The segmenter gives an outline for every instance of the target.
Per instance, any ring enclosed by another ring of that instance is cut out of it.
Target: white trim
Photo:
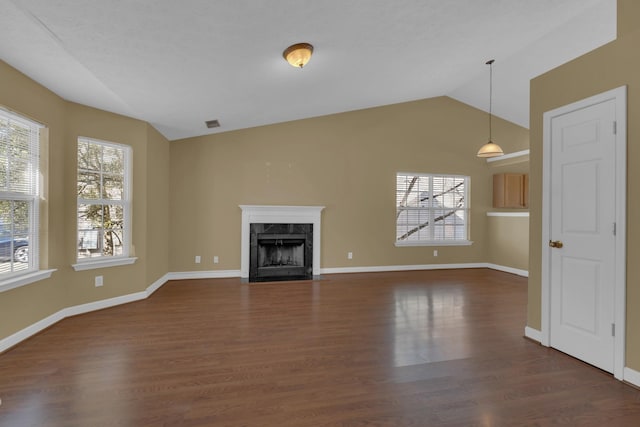
[[[55,269],[48,270],[41,270],[5,279],[0,282],[0,293],[42,280],[50,278],[53,272],[58,271]]]
[[[88,199],[77,197],[76,208],[78,212],[80,204],[98,204],[100,205],[113,204],[121,206],[123,210],[122,247],[122,257],[127,258],[131,258],[132,232],[132,209],[133,169],[133,147],[130,145],[97,139],[89,137],[79,136],[76,141],[76,157],[79,150],[80,142],[88,144],[100,146],[101,148],[106,147],[122,151],[124,159],[122,178],[123,180],[123,191],[122,198],[118,200],[114,200],[101,198],[93,199]],[[82,259],[78,259],[78,263],[73,266],[76,271],[91,269],[101,267],[93,267],[81,269],[76,269],[75,266],[83,262]],[[100,177],[103,173],[102,166],[102,160],[100,160]],[[78,173],[80,170],[79,165],[75,165]],[[76,224],[77,231],[80,231],[79,224]],[[101,189],[103,184],[99,184]]]
[[[216,270],[212,271],[192,272],[169,272],[157,280],[143,291],[65,308],[5,338],[0,340],[0,354],[14,346],[69,316],[73,316],[145,299],[150,296],[167,282],[173,280],[241,277],[239,270]],[[361,272],[380,272],[426,270],[453,269],[488,268],[509,272],[510,267],[501,267],[493,264],[481,263],[467,263],[465,264],[438,264],[416,265],[379,266],[371,267],[329,268],[321,269],[322,274],[356,273]]]
[[[616,332],[614,340],[614,363],[613,374],[615,378],[622,380],[624,376],[626,337],[626,197],[627,109],[627,86],[622,86],[543,113],[543,141],[542,152],[543,156],[542,193],[542,258],[541,281],[541,345],[550,346],[550,254],[549,247],[545,244],[550,238],[550,213],[549,208],[551,204],[550,195],[551,145],[551,122],[554,117],[609,100],[614,99],[616,107],[617,132],[615,137],[617,146],[616,153],[616,222],[617,226],[615,278],[614,282],[615,296],[615,316]]]
[[[496,157],[488,158],[486,160],[488,163],[495,162],[503,160],[510,159],[527,156],[530,154],[530,150],[526,148],[526,150],[519,151],[511,153]]]
[[[528,277],[528,271],[505,266],[487,263],[463,263],[459,264],[439,264],[405,265],[371,266],[347,267],[329,267],[320,269],[320,274],[364,273],[375,272],[409,271],[424,270],[458,269],[486,268],[518,275],[524,277]],[[242,277],[240,270],[214,270],[210,271],[195,271],[173,272],[167,274],[167,280],[209,279]]]
[[[470,246],[475,242],[468,240],[423,240],[397,241],[396,239],[395,244],[396,247],[408,247],[431,246]]]
[[[93,302],[65,308],[23,329],[3,339],[0,339],[0,354],[12,347],[51,326],[67,317],[78,315],[115,306],[148,298],[152,294],[170,279],[168,274],[159,279],[143,291]]]
[[[171,280],[169,276],[169,274],[165,274],[165,275],[161,277],[149,286],[147,287],[145,291],[148,297],[152,295],[154,293],[168,281]]]
[[[509,273],[524,277],[529,277],[529,272],[526,270],[519,269],[511,267],[498,265],[489,263],[485,265],[487,266],[486,267],[491,269]]]
[[[0,354],[12,347],[49,327],[58,322],[66,317],[64,314],[64,310],[61,310],[7,337],[1,340],[0,341]]]
[[[525,326],[525,337],[538,342],[541,342],[541,338],[542,336],[541,331],[538,330],[527,326],[526,328]]]
[[[210,271],[200,271],[174,272],[168,273],[168,280],[178,280],[199,279],[228,278],[241,277],[241,270],[212,270]]]
[[[321,233],[321,212],[325,206],[290,206],[268,205],[239,205],[242,211],[241,236],[241,278],[249,278],[250,238],[250,223],[257,223],[313,224],[313,242],[312,275],[320,275]]]
[[[529,217],[531,213],[527,212],[487,212],[487,217]]]
[[[103,268],[134,264],[138,257],[119,257],[117,258],[104,259],[81,262],[76,264],[72,264],[72,266],[75,271],[80,271]]]
[[[376,272],[410,271],[419,270],[461,269],[480,268],[485,268],[488,266],[483,263],[468,263],[466,264],[436,264],[414,265],[401,265],[379,266],[344,267],[332,268],[322,268],[320,272],[323,274],[361,273]]]
[[[526,277],[528,277],[528,271],[487,263],[463,263],[459,264],[434,264],[412,265],[367,266],[353,267],[324,268],[320,269],[322,274],[362,273],[377,272],[409,271],[422,270],[460,269],[487,268]]]
[[[146,290],[138,292],[92,302],[74,306],[68,307],[62,310],[64,317],[74,316],[100,310],[120,305],[145,299],[148,297]]]
[[[623,376],[623,380],[637,387],[640,387],[640,372],[637,371],[627,367],[625,367],[623,372],[624,378]]]
[[[626,250],[627,238],[626,219],[627,207],[627,86],[615,89],[616,103],[616,143],[618,148],[616,152],[616,233],[615,252],[616,250],[615,282],[615,315],[616,333],[614,339],[615,344],[614,375],[617,379],[623,380],[624,376],[626,345],[626,283],[627,279],[626,270],[627,254]]]

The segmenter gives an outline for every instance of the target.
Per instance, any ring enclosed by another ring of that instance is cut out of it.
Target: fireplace
[[[255,249],[257,261],[259,255],[257,243],[259,233],[264,247],[262,256],[264,264],[286,264],[287,269],[283,268],[279,273],[268,276],[276,265],[263,265],[261,270],[262,280],[274,280],[267,277],[283,277],[287,279],[298,278],[298,273],[303,272],[305,277],[319,277],[320,273],[321,225],[321,212],[324,206],[315,206],[239,205],[242,211],[241,246],[241,278],[250,279],[251,253]],[[299,266],[302,251],[304,258],[304,268]],[[252,237],[252,227],[256,229],[256,236]],[[302,245],[300,235],[304,235],[305,241]],[[299,226],[309,226],[309,230],[304,230]],[[286,228],[277,228],[284,224]],[[255,245],[252,243],[255,237]],[[286,272],[284,276],[279,274]],[[304,245],[304,250],[300,249]],[[279,265],[276,267],[286,267]],[[263,226],[272,226],[267,228]]]
[[[279,280],[300,280],[312,278],[313,224],[288,224],[254,223],[250,226],[250,255],[249,282]]]

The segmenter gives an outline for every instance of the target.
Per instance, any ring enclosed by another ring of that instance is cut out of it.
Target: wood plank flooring
[[[595,368],[523,338],[526,315],[526,279],[500,272],[481,269],[332,275],[316,281],[242,284],[239,279],[171,281],[146,300],[66,319],[0,356],[0,427],[32,426],[399,426],[640,426],[640,392]]]

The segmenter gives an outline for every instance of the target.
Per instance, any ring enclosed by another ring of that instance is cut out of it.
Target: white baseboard
[[[60,311],[63,315],[63,318],[69,317],[116,306],[144,299],[148,296],[145,291],[135,293],[97,301],[89,303],[68,307]]]
[[[359,273],[376,272],[408,271],[419,270],[429,270],[452,269],[486,268],[488,264],[482,263],[468,263],[464,264],[436,264],[414,265],[402,265],[380,266],[347,267],[331,268],[321,268],[321,274]]]
[[[157,290],[168,281],[172,279],[169,278],[169,273],[163,276],[157,280],[152,284],[145,290],[147,297],[151,296]]]
[[[213,270],[209,271],[202,271],[180,272],[174,272],[168,273],[168,280],[175,280],[198,279],[227,278],[240,277],[241,273],[240,270]]]
[[[494,264],[489,263],[485,265],[487,266],[485,267],[496,270],[513,274],[518,275],[524,277],[528,277],[529,274],[527,270],[518,269],[510,267],[502,266]]]
[[[623,373],[623,380],[637,387],[640,387],[640,372],[637,371],[627,367],[625,367]]]
[[[541,343],[542,339],[542,335],[541,331],[532,328],[527,326],[526,328],[525,326],[525,336],[530,339],[538,342]]]
[[[1,353],[25,340],[60,321],[65,317],[63,313],[64,309],[57,312],[25,328],[1,340],[0,341],[0,353]]]
[[[489,263],[466,263],[462,264],[434,264],[412,265],[371,266],[357,267],[325,268],[321,268],[321,274],[361,273],[374,272],[411,271],[416,270],[430,270],[453,269],[488,268],[517,275],[525,277],[528,277],[528,271]]]
[[[147,298],[169,280],[167,274],[159,279],[151,285],[144,291],[134,293],[107,299],[65,308],[13,334],[5,338],[0,340],[0,353],[1,353],[36,334],[51,326],[67,317],[78,315],[119,305],[140,300]]]
[[[0,353],[1,353],[69,316],[73,316],[145,299],[151,295],[169,280],[224,278],[240,277],[240,270],[214,270],[210,271],[174,272],[166,274],[149,286],[143,291],[65,308],[13,334],[0,340]],[[360,267],[332,268],[321,268],[321,274],[380,272],[424,270],[455,269],[488,268],[524,276],[529,274],[525,271],[484,263],[467,263],[465,264],[441,264],[407,265]],[[540,339],[532,337],[524,333],[531,338],[540,341]]]

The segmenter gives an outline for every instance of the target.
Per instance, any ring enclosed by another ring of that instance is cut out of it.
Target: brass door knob
[[[553,241],[549,240],[549,246],[553,248],[561,248],[563,247],[563,243],[560,241]]]

